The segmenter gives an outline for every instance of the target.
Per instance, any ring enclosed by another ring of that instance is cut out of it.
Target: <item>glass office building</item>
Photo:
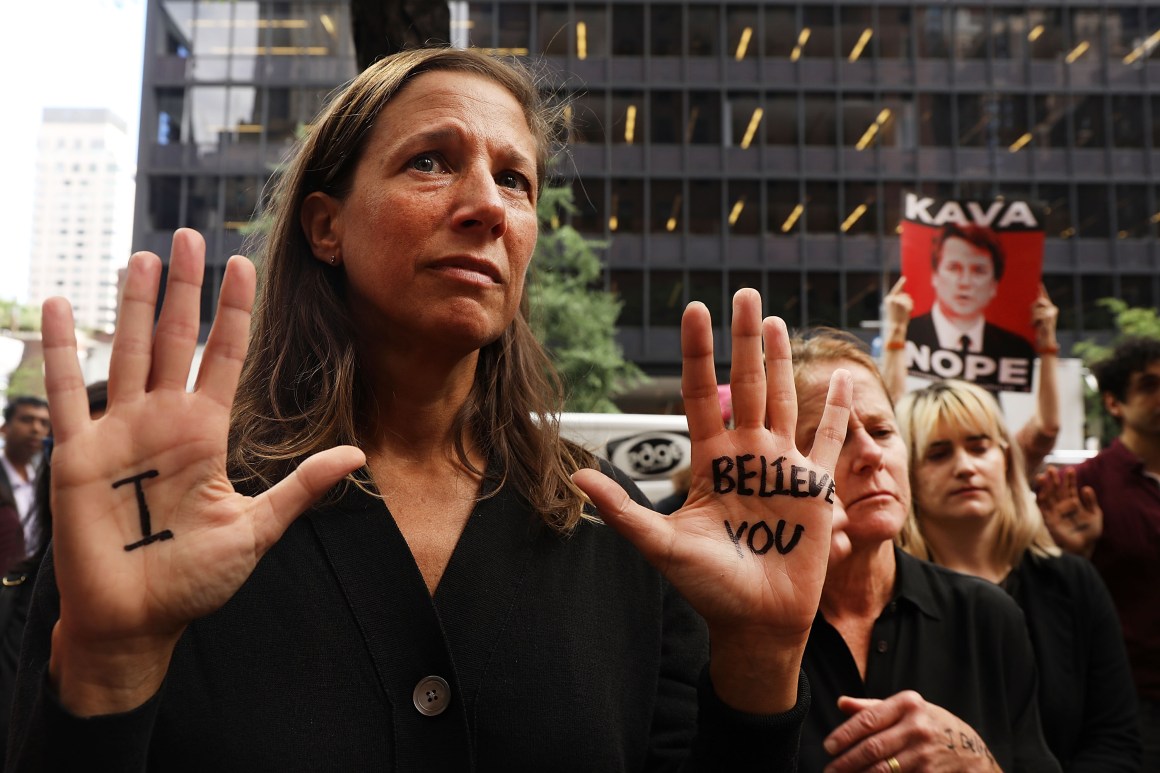
[[[872,336],[880,301],[898,267],[897,227],[905,189],[938,196],[1032,198],[1046,206],[1045,282],[1060,311],[1063,344],[1110,326],[1100,298],[1115,295],[1135,305],[1154,305],[1160,293],[1156,231],[1160,224],[1160,7],[1146,3],[823,3],[499,2],[452,2],[452,42],[532,57],[545,75],[545,84],[571,94],[569,151],[554,172],[576,191],[578,229],[605,242],[606,283],[624,299],[620,336],[629,357],[657,375],[678,371],[680,312],[690,299],[707,302],[722,329],[729,297],[739,286],[759,287],[768,312],[783,315],[792,326],[830,323]],[[355,74],[345,2],[169,2],[151,0],[134,247],[165,251],[174,225],[205,229],[215,260],[237,249],[266,179],[329,89]]]

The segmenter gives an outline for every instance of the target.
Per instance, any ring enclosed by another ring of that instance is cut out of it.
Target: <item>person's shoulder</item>
[[[1072,466],[1080,485],[1090,485],[1098,489],[1102,478],[1110,473],[1121,471],[1132,464],[1133,460],[1127,455],[1117,439],[1094,455]]]
[[[1028,571],[1036,576],[1044,583],[1049,583],[1068,596],[1073,598],[1079,595],[1090,595],[1092,590],[1102,585],[1103,581],[1093,564],[1086,558],[1076,555],[1063,553],[1057,556],[1029,555],[1024,563]]]
[[[1021,612],[1017,604],[996,584],[986,580],[912,557],[908,557],[913,564],[915,570],[921,573],[938,602],[945,607],[982,608],[1021,616]]]

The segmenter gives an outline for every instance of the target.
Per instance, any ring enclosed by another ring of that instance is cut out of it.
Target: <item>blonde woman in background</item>
[[[1023,609],[1038,663],[1040,708],[1046,740],[1065,771],[1136,771],[1140,753],[1130,672],[1115,610],[1104,584],[1088,561],[1062,554],[1051,539],[1028,486],[1021,450],[1005,425],[998,404],[988,392],[970,383],[955,380],[940,382],[906,395],[896,407],[900,430],[908,448],[912,499],[911,514],[897,541],[909,554],[1001,585]]]

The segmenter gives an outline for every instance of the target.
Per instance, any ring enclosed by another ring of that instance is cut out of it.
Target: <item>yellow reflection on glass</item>
[[[1072,49],[1065,58],[1066,64],[1072,64],[1085,54],[1090,48],[1090,43],[1086,40],[1081,42]]]
[[[804,211],[804,206],[799,202],[794,208],[781,226],[781,230],[784,234],[790,232]]]
[[[752,28],[747,26],[742,31],[738,45],[735,54],[735,61],[742,61],[746,54],[753,32]]]
[[[1014,153],[1018,152],[1030,142],[1033,138],[1031,132],[1025,133],[1012,143],[1009,148],[1009,152]]]
[[[864,215],[868,208],[866,204],[864,203],[858,205],[850,214],[841,225],[841,231],[846,232]]]
[[[872,36],[873,32],[871,28],[865,28],[860,37],[849,54],[848,61],[852,63],[859,59]]]
[[[806,27],[801,30],[796,44],[790,55],[790,59],[794,62],[798,61],[803,51],[804,47],[810,36],[811,32],[810,28]]]
[[[750,145],[763,117],[763,109],[758,106],[754,111],[740,144],[741,149],[747,149]]]
[[[741,214],[744,208],[745,201],[745,197],[743,196],[734,203],[728,218],[728,222],[730,226],[735,225]]]

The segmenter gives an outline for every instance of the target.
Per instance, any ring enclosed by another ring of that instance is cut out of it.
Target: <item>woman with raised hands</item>
[[[849,378],[837,371],[808,457],[795,447],[796,405],[785,325],[762,318],[758,293],[744,289],[734,298],[732,383],[735,429],[725,429],[718,404],[711,321],[704,305],[690,304],[682,323],[683,377],[695,472],[688,503],[671,517],[656,514],[626,477],[558,436],[560,388],[526,323],[525,275],[536,239],[535,203],[545,176],[551,131],[532,79],[520,69],[474,50],[413,51],[379,61],[330,102],[280,178],[259,280],[247,259],[231,258],[193,392],[185,391],[197,333],[205,243],[188,229],[175,234],[164,303],[152,328],[162,261],[144,252],[131,258],[110,369],[108,411],[89,420],[67,301],[52,299],[43,309],[47,381],[58,439],[52,462],[55,543],[39,578],[22,656],[9,761],[12,770],[716,770],[792,769],[810,691],[799,667],[824,580],[831,540],[833,472],[851,405]],[[774,481],[774,468],[792,470],[793,485]]]
[[[1135,714],[1133,684],[1115,606],[1099,574],[1086,559],[1061,554],[1048,531],[1025,476],[1019,445],[1009,433],[996,400],[979,386],[951,379],[908,394],[898,405],[900,427],[909,451],[913,498],[910,518],[899,539],[900,546],[911,554],[999,585],[1013,597],[1024,613],[1038,665],[1040,703],[1044,733],[1051,750],[1067,773],[1138,770],[1141,753]]]

